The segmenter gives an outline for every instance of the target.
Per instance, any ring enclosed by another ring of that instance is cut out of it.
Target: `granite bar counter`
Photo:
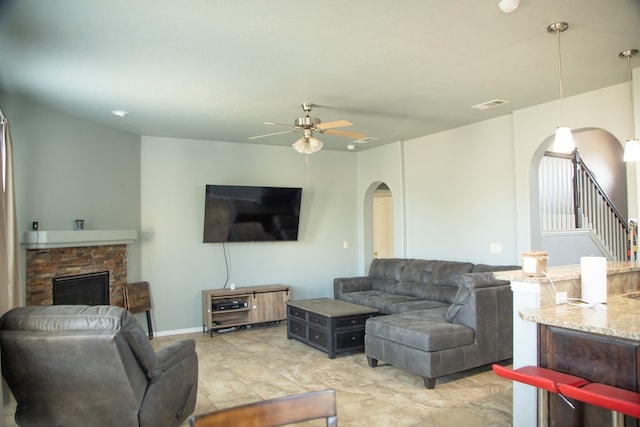
[[[546,276],[527,276],[521,270],[498,272],[494,273],[495,278],[511,281],[513,292],[520,291],[539,294],[539,300],[529,307],[541,307],[555,304],[555,292],[567,292],[568,298],[579,298],[581,294],[581,268],[579,264],[562,266],[549,267],[546,272]],[[608,295],[620,294],[640,289],[640,263],[634,262],[616,261],[607,263]]]
[[[607,305],[592,308],[573,306],[566,304],[556,305],[556,294],[564,292],[569,299],[581,297],[581,268],[580,264],[563,266],[549,267],[543,276],[527,276],[520,270],[493,273],[496,278],[510,281],[513,294],[513,317],[514,336],[513,367],[518,368],[527,365],[549,366],[546,346],[551,338],[548,332],[567,331],[571,332],[555,350],[563,348],[566,353],[573,351],[570,347],[566,347],[564,343],[573,342],[576,334],[583,334],[622,341],[626,344],[640,342],[640,316],[633,314],[640,312],[640,301],[624,295],[640,292],[640,264],[633,262],[607,262]],[[537,423],[536,405],[537,395],[535,388],[514,382],[513,391],[513,427],[534,427]],[[557,338],[560,334],[552,334],[553,338]],[[597,413],[595,419],[600,419]],[[593,378],[599,378],[599,374]]]
[[[597,334],[640,341],[640,291],[634,291],[625,294],[609,295],[606,304],[589,305],[572,302],[533,309],[527,309],[521,310],[519,315],[524,320],[541,324]]]
[[[623,389],[640,392],[640,299],[640,292],[634,291],[624,294],[608,295],[606,304],[575,304],[571,302],[552,306],[521,310],[519,315],[525,320],[537,324],[538,336],[538,366],[544,367],[583,378],[591,382],[606,384]],[[549,395],[548,400],[548,425],[575,425],[600,427],[611,425],[611,413],[606,409],[578,402],[575,409],[571,408],[557,395]],[[638,426],[639,421],[631,417],[625,417],[624,426]]]

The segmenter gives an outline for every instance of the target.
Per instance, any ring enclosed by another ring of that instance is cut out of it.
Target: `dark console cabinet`
[[[335,358],[339,354],[364,350],[364,329],[366,320],[375,314],[377,310],[345,303],[341,301],[319,299],[317,300],[290,301],[287,310],[288,338],[293,338],[326,352],[330,358]],[[336,307],[346,310],[341,313],[336,312]],[[352,312],[348,310],[354,307],[357,309]],[[367,312],[357,313],[361,310]],[[321,311],[325,314],[317,314]]]

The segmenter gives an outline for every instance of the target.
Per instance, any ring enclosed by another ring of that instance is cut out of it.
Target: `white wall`
[[[41,230],[72,230],[74,219],[85,219],[85,229],[140,229],[140,137],[91,123],[19,97],[0,97],[2,108],[10,122],[14,149],[15,186],[19,232],[30,229],[32,221],[38,221]],[[128,246],[128,277],[131,282],[140,278],[140,248],[137,242]]]
[[[519,262],[516,256],[515,197],[511,115],[498,118],[405,142],[407,243],[407,256],[417,258],[460,260],[493,264],[514,264]],[[490,253],[491,242],[502,244],[502,253]]]
[[[324,150],[310,156],[310,182],[306,182],[307,172],[304,156],[287,147],[167,138],[142,137],[141,191],[142,219],[142,277],[151,283],[155,310],[158,330],[190,328],[202,324],[201,307],[201,290],[223,288],[227,277],[223,244],[202,244],[205,184],[220,184],[303,187],[299,238],[297,242],[226,243],[230,270],[229,283],[245,286],[265,284],[284,284],[292,286],[294,299],[333,296],[333,277],[354,275],[357,271],[357,249],[356,156],[352,153]],[[343,241],[349,241],[349,249],[343,249]]]

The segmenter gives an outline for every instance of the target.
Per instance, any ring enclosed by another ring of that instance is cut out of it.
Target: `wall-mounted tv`
[[[235,242],[276,241],[294,241],[298,239],[298,233],[302,188],[241,186],[229,185],[206,185],[204,217],[203,243]]]

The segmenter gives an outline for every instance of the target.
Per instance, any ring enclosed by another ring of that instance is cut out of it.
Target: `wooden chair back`
[[[140,281],[142,282],[128,283],[124,286],[125,309],[134,314],[149,311],[151,310],[151,304],[149,283],[145,281]]]
[[[328,427],[338,427],[337,419],[336,396],[335,390],[324,390],[260,401],[189,417],[190,427],[273,427],[325,418]]]
[[[151,317],[151,301],[149,283],[145,281],[129,283],[124,285],[124,291],[125,309],[134,314],[145,312],[146,314],[148,329],[148,337],[151,341],[153,337],[153,329]]]

